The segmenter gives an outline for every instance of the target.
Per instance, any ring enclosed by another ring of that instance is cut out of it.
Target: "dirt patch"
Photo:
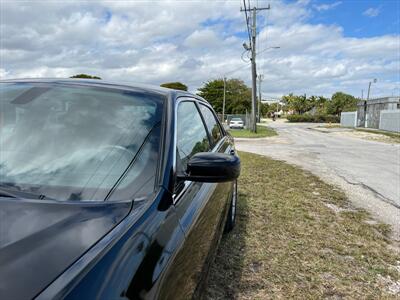
[[[367,140],[382,142],[387,143],[399,143],[399,140],[395,138],[385,135],[377,133],[375,133],[365,132],[361,131],[354,130],[352,131],[335,132],[332,134],[338,134],[348,136],[348,137],[359,138]]]

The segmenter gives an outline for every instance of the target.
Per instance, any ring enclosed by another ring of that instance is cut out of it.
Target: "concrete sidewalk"
[[[370,212],[378,219],[391,225],[394,230],[394,238],[400,241],[400,144],[391,144],[366,140],[337,133],[333,134],[312,129],[322,124],[302,123],[287,123],[280,120],[268,124],[278,132],[279,136],[262,139],[235,139],[238,150],[265,155],[298,165],[312,172],[326,181],[339,186],[344,190],[349,198],[356,206],[364,208]]]

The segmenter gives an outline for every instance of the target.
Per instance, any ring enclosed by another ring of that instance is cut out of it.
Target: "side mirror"
[[[184,175],[177,177],[180,179],[201,182],[225,182],[232,181],[238,178],[240,174],[240,161],[239,156],[222,153],[203,152],[199,152],[194,155],[190,159],[187,165],[187,169]]]

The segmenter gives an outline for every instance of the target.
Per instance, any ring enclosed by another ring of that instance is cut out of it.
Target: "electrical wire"
[[[245,64],[247,65],[243,65],[238,68],[232,70],[228,72],[225,72],[224,75],[228,75],[240,70],[250,66],[250,64]]]
[[[242,62],[243,61],[247,63],[250,62],[251,59],[250,59],[249,55],[250,51],[248,50],[244,50],[242,54],[241,55]],[[245,60],[243,57],[243,56],[247,51],[247,56],[249,60]]]
[[[266,63],[266,56],[265,52],[274,47],[266,47],[268,46],[268,42],[267,38],[268,34],[268,22],[270,14],[270,9],[267,9],[264,17],[264,21],[262,25],[263,25],[265,39],[265,49],[261,50],[260,52],[260,49],[262,49],[261,44],[262,43],[258,42],[258,46],[257,55],[261,55],[259,57],[260,64],[258,65],[260,68],[260,72],[263,73]]]
[[[246,26],[249,40],[250,46],[251,48],[251,38],[249,26],[249,17],[247,13],[247,9],[246,2],[247,1],[243,0],[244,8],[245,15],[246,21]],[[249,9],[250,7],[250,2],[249,4]]]

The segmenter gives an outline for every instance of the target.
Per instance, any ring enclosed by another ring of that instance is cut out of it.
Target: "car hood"
[[[0,198],[0,299],[29,299],[35,296],[49,284],[69,266],[125,217],[130,212],[131,202],[108,203],[104,202],[62,202]]]

